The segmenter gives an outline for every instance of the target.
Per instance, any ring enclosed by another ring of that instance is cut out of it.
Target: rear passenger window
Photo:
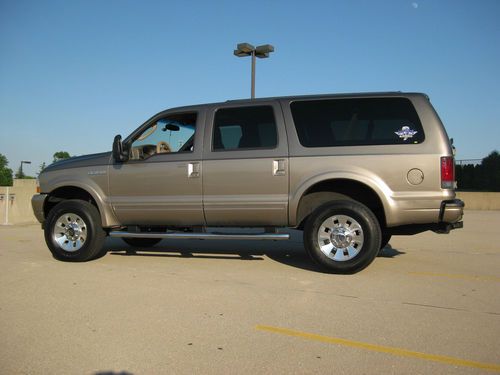
[[[215,115],[213,135],[213,150],[237,150],[244,149],[275,148],[277,145],[277,132],[273,109],[271,106],[256,106],[254,107],[226,108],[218,110]]]
[[[425,139],[423,129],[417,114],[411,102],[405,98],[363,98],[359,99],[341,99],[298,101],[291,103],[291,111],[300,142],[304,147],[322,147],[368,145],[411,144],[421,143]]]

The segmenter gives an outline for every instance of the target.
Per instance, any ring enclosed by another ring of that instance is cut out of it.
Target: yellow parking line
[[[377,352],[387,353],[392,355],[406,357],[422,359],[430,361],[439,362],[458,366],[462,366],[476,368],[498,372],[500,372],[500,365],[496,364],[484,363],[466,360],[445,356],[429,354],[402,349],[355,341],[340,338],[324,336],[315,334],[297,331],[284,328],[262,325],[257,325],[255,328],[262,331],[266,331],[274,333],[311,340],[340,345]]]
[[[500,277],[490,276],[477,276],[473,275],[455,274],[440,273],[426,272],[408,272],[409,275],[416,276],[423,276],[440,277],[456,279],[472,280],[477,281],[495,281],[500,282]]]

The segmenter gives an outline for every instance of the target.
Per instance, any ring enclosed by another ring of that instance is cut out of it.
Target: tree
[[[458,184],[458,188],[462,190],[485,191],[496,192],[500,192],[500,155],[498,151],[492,151],[487,157],[483,158],[481,164],[477,165],[470,164],[466,165],[456,165],[456,176]]]
[[[482,161],[481,166],[485,188],[489,191],[496,192],[500,191],[500,155],[497,151],[493,151],[486,157]]]
[[[8,161],[6,157],[2,154],[0,154],[0,186],[12,186],[13,181],[13,177],[12,175],[13,173],[11,169],[7,167],[8,165]]]
[[[68,159],[71,157],[69,153],[65,151],[58,151],[53,154],[53,162],[56,162],[61,160]]]

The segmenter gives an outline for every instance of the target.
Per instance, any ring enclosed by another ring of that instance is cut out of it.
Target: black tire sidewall
[[[381,250],[385,248],[389,243],[392,237],[392,234],[382,233],[381,239],[381,243],[380,248]]]
[[[105,237],[105,233],[101,226],[101,221],[99,213],[96,207],[86,201],[78,200],[70,200],[61,202],[54,207],[50,212],[45,223],[45,227],[44,231],[46,243],[54,257],[59,260],[68,261],[86,261],[91,259],[97,255],[100,251]],[[53,238],[53,229],[58,218],[67,213],[72,213],[81,217],[86,224],[87,238],[84,244],[79,250],[72,252],[64,251]]]
[[[326,271],[334,273],[354,273],[366,267],[372,262],[379,252],[381,241],[381,232],[379,222],[371,210],[364,205],[358,202],[349,200],[341,200],[339,201],[329,202],[317,208],[310,216],[307,221],[304,232],[304,244],[307,251],[313,261]],[[335,261],[327,257],[320,249],[317,240],[318,229],[325,220],[333,215],[345,215],[351,217],[361,225],[364,237],[364,242],[361,250],[354,258],[346,261]]]

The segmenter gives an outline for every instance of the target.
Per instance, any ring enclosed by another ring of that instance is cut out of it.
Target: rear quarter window
[[[403,98],[361,98],[359,99],[336,99],[297,101],[291,103],[291,110],[300,143],[306,147],[322,147],[372,145],[408,144],[417,144],[423,142],[425,138],[424,132],[419,118],[410,100]]]

